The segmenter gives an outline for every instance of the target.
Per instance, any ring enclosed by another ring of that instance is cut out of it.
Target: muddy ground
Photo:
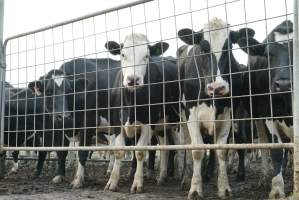
[[[0,200],[7,200],[63,200],[86,199],[111,200],[143,200],[148,199],[163,200],[167,199],[172,200],[187,199],[187,191],[181,191],[179,182],[171,179],[163,186],[157,186],[154,179],[145,179],[144,186],[144,194],[129,194],[131,182],[133,181],[126,178],[130,163],[126,162],[123,166],[119,192],[104,192],[103,190],[108,179],[105,175],[105,171],[107,167],[108,163],[102,162],[88,162],[87,167],[87,176],[84,188],[80,189],[71,189],[70,183],[75,172],[74,167],[67,169],[66,175],[66,179],[63,183],[56,185],[52,184],[51,180],[54,175],[55,162],[48,162],[45,166],[42,176],[38,179],[33,179],[33,174],[35,167],[35,161],[21,161],[18,173],[9,175],[4,179],[0,181]],[[230,172],[230,182],[233,194],[232,198],[237,200],[252,199],[258,200],[267,199],[269,189],[269,185],[264,187],[259,186],[258,182],[261,175],[259,162],[254,162],[247,171],[246,182],[240,182],[236,181],[236,174]],[[216,179],[214,178],[208,183],[204,183],[204,195],[206,200],[214,200],[218,199],[217,194]],[[285,176],[285,191],[288,196],[291,195],[292,187],[292,176],[290,173]],[[9,160],[7,168],[9,170]]]

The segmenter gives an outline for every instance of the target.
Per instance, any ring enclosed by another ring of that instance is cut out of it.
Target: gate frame
[[[132,150],[172,150],[217,149],[264,149],[285,148],[294,149],[294,170],[293,181],[294,179],[293,195],[299,198],[299,68],[297,68],[299,61],[299,36],[298,29],[299,25],[298,18],[298,0],[293,0],[294,10],[293,15],[294,23],[293,51],[295,51],[293,59],[293,75],[294,85],[293,98],[294,96],[293,105],[294,143],[277,143],[241,144],[212,144],[190,145],[170,145],[148,146],[109,146],[67,147],[4,147],[4,104],[5,100],[4,89],[4,85],[6,69],[6,65],[5,61],[6,57],[6,52],[5,52],[8,41],[24,36],[40,32],[58,27],[100,15],[126,8],[150,2],[155,0],[138,0],[96,12],[76,18],[40,28],[32,31],[15,35],[6,39],[2,46],[3,36],[3,26],[4,4],[4,0],[0,0],[0,75],[0,107],[1,111],[0,116],[1,123],[0,126],[1,131],[0,136],[0,178],[4,175],[5,157],[5,151],[12,151],[16,150],[23,151],[29,151],[33,150],[40,151],[63,151],[67,150],[71,151],[84,150],[97,150],[108,151],[123,150],[127,151]]]

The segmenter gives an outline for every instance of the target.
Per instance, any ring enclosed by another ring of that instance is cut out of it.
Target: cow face
[[[238,40],[239,45],[245,53],[249,53],[250,57],[249,58],[250,65],[255,65],[255,57],[259,57],[259,60],[265,60],[263,68],[266,68],[270,67],[270,79],[271,77],[270,86],[273,92],[278,92],[291,91],[292,77],[292,69],[288,65],[292,65],[293,59],[292,39],[293,37],[293,23],[287,19],[277,26],[267,37],[264,41],[266,43],[261,43],[253,38],[247,38],[243,37]],[[267,45],[267,41],[269,42]]]
[[[48,74],[37,81],[30,82],[28,86],[32,91],[35,95],[40,96],[45,98],[45,108],[46,112],[54,115],[55,121],[60,121],[64,119],[66,120],[71,117],[68,98],[68,94],[72,93],[74,91],[73,88],[74,83],[66,78],[62,70],[51,70]],[[75,82],[76,87],[84,87],[85,80],[80,79]]]
[[[288,43],[283,44],[275,43],[269,44],[268,48],[267,48],[265,53],[269,55],[270,57],[271,79],[271,85],[272,91],[277,92],[291,91],[292,77],[292,71],[289,65],[292,65],[293,58],[292,51],[292,42],[290,42],[290,47],[289,49]]]
[[[150,45],[146,36],[142,34],[133,34],[126,37],[123,44],[120,45],[114,41],[110,41],[105,44],[105,46],[113,55],[120,54],[122,75],[123,75],[123,86],[128,88],[128,89],[132,90],[135,88],[131,86],[139,87],[144,85],[144,79],[147,71],[151,56],[159,56],[165,52],[169,46],[166,42],[159,42],[154,45]]]
[[[213,81],[208,83],[206,86],[206,91],[207,95],[212,96],[227,96],[230,92],[230,85],[231,83],[230,78],[230,74],[239,70],[238,64],[233,55],[231,50],[234,43],[236,43],[239,38],[243,36],[247,36],[252,37],[254,34],[254,30],[247,28],[240,29],[239,31],[234,31],[230,30],[229,25],[220,19],[214,18],[204,26],[203,31],[203,39],[209,42],[212,51],[216,57],[216,72],[213,72]]]

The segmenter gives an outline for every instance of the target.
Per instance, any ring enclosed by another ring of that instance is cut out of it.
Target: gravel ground
[[[34,179],[32,175],[35,168],[35,161],[21,161],[19,171],[15,174],[7,175],[6,178],[0,181],[0,199],[3,200],[55,200],[93,199],[104,200],[120,200],[124,199],[141,200],[150,199],[161,200],[170,199],[172,200],[187,199],[187,191],[181,191],[179,182],[171,179],[169,179],[165,185],[157,186],[154,179],[145,179],[144,186],[144,193],[140,194],[129,194],[132,181],[125,177],[131,164],[127,163],[123,165],[119,192],[104,192],[103,189],[108,179],[105,175],[105,171],[107,167],[107,163],[101,162],[88,162],[87,167],[87,176],[84,188],[80,189],[72,189],[69,184],[75,172],[74,167],[67,169],[66,179],[63,183],[56,185],[52,184],[51,180],[54,174],[55,162],[48,162],[45,166],[42,176],[38,179]],[[232,199],[240,200],[249,199],[255,199],[257,200],[266,199],[270,190],[269,186],[261,187],[258,185],[260,174],[260,163],[256,162],[251,164],[250,169],[247,170],[247,174],[245,182],[236,182],[236,174],[230,173],[230,182],[233,194]],[[218,200],[217,193],[216,179],[214,178],[208,183],[204,183],[203,187],[205,200]],[[292,176],[290,173],[285,175],[285,191],[288,196],[291,195],[292,187]],[[9,163],[7,167],[9,169]]]

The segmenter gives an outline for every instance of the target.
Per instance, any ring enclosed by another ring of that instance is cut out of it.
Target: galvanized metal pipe
[[[299,62],[299,41],[298,37],[299,37],[298,31],[299,27],[298,15],[298,0],[294,0],[294,25],[293,50],[294,54],[293,59],[293,66],[294,91],[293,112],[294,118],[293,116],[294,132],[294,163],[294,186],[293,190],[294,196],[299,197],[299,70],[298,66]]]
[[[24,151],[36,151],[34,150],[41,151],[76,151],[81,150],[92,151],[90,150],[97,151],[130,151],[137,150],[141,151],[154,150],[192,150],[215,149],[270,149],[289,148],[293,148],[293,143],[261,143],[257,144],[209,144],[187,145],[169,145],[147,146],[90,146],[68,147],[3,147],[4,150],[15,151],[15,150]]]
[[[4,141],[4,110],[5,94],[4,90],[5,84],[5,72],[4,57],[3,38],[3,28],[4,8],[4,0],[0,0],[0,108],[1,112],[0,117],[0,178],[4,177],[5,171],[5,156],[2,148]]]

